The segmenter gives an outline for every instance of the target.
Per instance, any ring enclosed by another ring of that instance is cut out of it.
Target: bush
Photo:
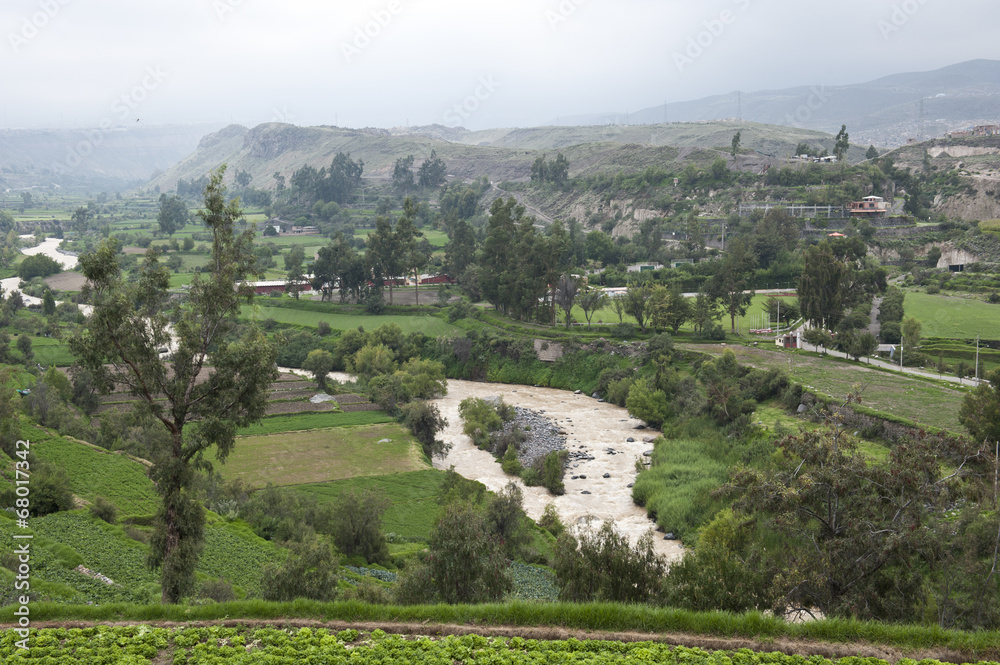
[[[440,597],[447,603],[478,603],[498,601],[513,588],[508,565],[501,546],[491,534],[484,516],[472,505],[461,501],[448,504],[430,536],[428,563],[434,584]]]
[[[24,258],[18,268],[18,275],[21,279],[26,281],[38,277],[46,277],[60,272],[62,268],[58,262],[42,254],[37,254]]]
[[[444,458],[451,448],[451,444],[436,438],[436,434],[444,429],[448,424],[446,419],[442,417],[437,406],[423,401],[416,401],[404,405],[401,410],[403,423],[407,426],[421,444],[424,453],[429,460],[435,457]]]
[[[547,504],[542,516],[537,522],[538,526],[544,529],[557,538],[565,531],[565,526],[562,522],[553,503]]]
[[[666,561],[655,553],[651,531],[644,535],[634,547],[630,545],[627,538],[616,530],[611,521],[605,521],[599,531],[587,531],[578,539],[564,532],[557,541],[554,566],[561,600],[576,602],[604,601],[617,602],[648,602],[658,596],[667,566]]]
[[[637,335],[637,328],[632,323],[621,323],[614,325],[611,331],[612,336],[616,337],[616,338],[625,340],[633,338]]]
[[[99,519],[109,524],[115,524],[117,521],[117,507],[103,496],[97,496],[94,502],[90,505],[89,510],[90,514]]]
[[[71,510],[74,506],[73,494],[70,490],[70,479],[62,468],[43,462],[32,462],[30,515],[37,517],[60,511]],[[10,486],[0,494],[0,506],[14,506],[17,498],[14,487]]]
[[[421,561],[410,566],[398,577],[393,596],[395,603],[402,605],[416,605],[431,604],[437,600],[437,590],[430,567],[425,561]]]
[[[543,458],[540,473],[540,484],[545,487],[554,495],[563,495],[565,492],[565,487],[563,481],[566,460],[568,456],[568,452],[564,450],[550,452]]]
[[[361,555],[368,563],[386,564],[389,560],[388,546],[382,530],[382,517],[391,504],[383,493],[369,489],[362,491],[350,490],[342,494],[336,502],[332,517],[332,533],[337,547],[347,556]]]
[[[290,543],[290,552],[288,558],[279,566],[270,563],[262,572],[262,578],[267,582],[263,586],[263,600],[285,602],[300,598],[305,598],[323,601],[333,601],[337,595],[336,574],[339,564],[328,542],[314,535],[300,543]]]
[[[343,600],[353,600],[365,603],[382,605],[386,605],[391,603],[393,599],[391,592],[385,587],[379,584],[371,578],[366,577],[356,582],[353,588],[345,590],[342,595]]]
[[[200,585],[197,596],[204,599],[209,599],[219,603],[235,601],[236,595],[231,584],[225,579],[206,580]]]

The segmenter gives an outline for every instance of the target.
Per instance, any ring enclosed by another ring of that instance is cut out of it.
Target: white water
[[[77,266],[79,260],[76,256],[65,254],[57,251],[64,239],[49,237],[36,247],[22,248],[21,253],[27,255],[33,255],[42,254],[60,263],[64,270],[71,270]],[[13,277],[0,280],[0,286],[4,297],[9,297],[12,293],[20,291],[20,277]],[[22,299],[26,305],[42,305],[42,299],[22,293]],[[80,311],[89,316],[92,311],[92,305],[79,305]],[[22,239],[33,239],[34,235],[21,235]],[[63,301],[56,301],[57,306]]]

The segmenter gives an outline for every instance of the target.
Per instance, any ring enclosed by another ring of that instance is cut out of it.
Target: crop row
[[[888,665],[883,659],[853,656],[832,661],[823,657],[756,652],[744,648],[733,652],[708,651],[653,642],[630,643],[596,640],[541,641],[519,638],[488,638],[477,635],[451,636],[440,639],[389,635],[379,629],[364,637],[355,630],[332,631],[303,628],[296,630],[211,627],[170,629],[141,626],[129,626],[31,630],[26,649],[19,649],[17,632],[10,630],[0,634],[0,658],[4,663],[73,662],[85,665],[113,662],[139,664],[170,654],[174,663],[193,665],[223,665],[264,662],[275,665],[305,662],[366,664],[383,663],[502,663],[514,665],[552,663],[637,665],[650,662],[682,665]],[[918,661],[903,658],[900,665],[917,665]],[[939,665],[939,661],[923,660],[919,665]]]

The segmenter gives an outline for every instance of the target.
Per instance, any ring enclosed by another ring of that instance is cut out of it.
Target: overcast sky
[[[472,128],[533,126],[578,114],[625,111],[734,91],[862,82],[893,73],[934,69],[976,58],[1000,59],[1000,4],[993,0],[606,0],[363,0],[353,2],[308,0],[3,0],[0,4],[0,97],[4,128],[81,127],[141,122],[155,124],[200,122],[254,124],[279,120],[301,125],[394,126],[438,123]]]

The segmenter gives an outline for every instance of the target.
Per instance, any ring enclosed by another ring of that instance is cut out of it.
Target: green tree
[[[447,426],[447,420],[441,414],[437,406],[424,401],[415,401],[404,405],[401,409],[403,422],[421,444],[424,453],[428,460],[445,457],[451,448],[451,444],[437,438],[437,434]]]
[[[327,601],[335,600],[337,593],[337,574],[339,563],[332,548],[328,542],[314,533],[300,542],[288,542],[290,554],[281,565],[269,564],[262,570],[262,578],[268,582],[263,585],[263,598],[268,601],[287,602],[300,598]]]
[[[734,158],[738,154],[740,150],[741,140],[741,132],[737,131],[734,135],[732,139],[731,148],[731,154]]]
[[[402,255],[398,243],[398,238],[391,220],[386,216],[379,216],[376,221],[376,228],[367,238],[367,250],[365,256],[365,260],[372,277],[376,291],[380,296],[386,283],[389,283],[389,302],[393,303],[393,290],[395,279],[400,276]]]
[[[443,160],[437,156],[436,151],[432,149],[430,157],[422,163],[418,170],[418,183],[420,187],[436,187],[444,183],[447,170],[447,168]]]
[[[522,256],[515,261],[515,246],[517,227],[522,220],[525,210],[511,197],[506,200],[500,198],[496,199],[491,206],[485,237],[480,249],[478,264],[482,270],[480,274],[480,289],[484,298],[497,309],[507,312],[512,304],[512,293],[507,289],[500,288],[502,283],[512,281],[504,275],[522,267],[520,263],[526,258]]]
[[[847,153],[850,146],[849,139],[849,135],[846,129],[846,125],[842,125],[841,129],[838,133],[835,138],[834,153],[838,162],[843,160]]]
[[[588,530],[576,537],[567,532],[559,536],[556,547],[554,567],[561,600],[575,602],[594,602],[641,603],[656,600],[668,565],[664,558],[655,553],[651,531],[644,534],[634,546],[629,543],[627,537],[615,529],[613,522],[605,521],[599,530]]]
[[[190,215],[186,204],[183,199],[178,196],[162,193],[159,198],[159,210],[157,218],[159,226],[160,233],[170,236],[188,224],[190,220]]]
[[[892,448],[886,461],[877,464],[857,449],[857,442],[841,427],[802,432],[779,441],[783,455],[772,456],[773,467],[766,469],[745,467],[737,472],[726,489],[736,500],[733,507],[741,520],[751,519],[776,532],[787,546],[769,554],[766,573],[783,605],[817,607],[826,615],[901,622],[918,614],[928,601],[926,587],[931,581],[922,571],[931,570],[946,544],[937,542],[938,529],[932,527],[928,518],[941,512],[965,490],[959,480],[984,463],[972,446],[960,440],[920,436]],[[955,466],[941,463],[943,459],[958,460]],[[987,462],[992,481],[992,458]]]
[[[560,151],[554,161],[548,165],[546,172],[547,178],[558,187],[563,187],[568,180],[569,174],[569,161]]]
[[[629,286],[624,298],[624,311],[635,318],[640,327],[641,331],[645,332],[647,320],[649,315],[648,305],[653,292],[649,285],[636,285]]]
[[[454,278],[460,277],[468,266],[475,262],[476,248],[475,234],[471,225],[466,220],[459,220],[453,226],[449,243],[446,247],[444,267],[446,272]]]
[[[870,145],[865,155],[867,160],[871,160],[879,158],[879,151],[873,146],[875,145]]]
[[[396,159],[392,175],[392,183],[395,189],[405,192],[411,190],[414,184],[414,177],[412,169],[414,162],[413,154]]]
[[[47,316],[52,316],[56,310],[56,303],[51,291],[52,290],[46,289],[43,296],[43,313]]]
[[[17,340],[17,348],[22,354],[26,362],[30,362],[34,357],[31,338],[26,334],[21,334]]]
[[[315,349],[310,351],[302,365],[302,369],[313,374],[320,390],[326,390],[326,379],[329,373],[334,368],[334,360],[333,356],[329,351],[322,349]]]
[[[392,503],[382,491],[370,489],[349,490],[341,494],[335,502],[331,527],[335,543],[340,551],[347,556],[360,556],[370,563],[386,564],[389,560],[388,546],[385,535],[382,531],[382,518]]]
[[[593,315],[608,305],[609,299],[607,293],[601,289],[589,289],[578,297],[578,303],[582,310],[587,321],[589,327],[591,323]]]
[[[565,274],[560,277],[556,287],[554,300],[559,307],[564,311],[566,328],[570,329],[572,318],[571,313],[579,288],[575,279],[569,275]]]
[[[841,282],[845,281],[847,268],[834,254],[831,247],[826,243],[821,243],[805,250],[803,260],[804,267],[798,283],[798,297],[801,313],[813,326],[830,329],[834,328],[844,316],[844,286]]]
[[[966,429],[974,441],[981,442],[993,442],[1000,441],[1000,369],[989,372],[986,376],[987,382],[981,383],[970,393],[965,396],[959,412],[959,421]],[[959,378],[969,373],[969,365],[960,361]]]
[[[920,345],[921,341],[921,333],[922,325],[917,319],[910,317],[903,320],[901,329],[902,335],[902,343],[906,350],[912,352],[916,352]]]
[[[204,194],[205,209],[198,213],[212,239],[209,269],[193,278],[186,303],[175,306],[169,294],[169,273],[160,263],[155,249],[148,251],[135,281],[126,281],[119,266],[117,241],[110,239],[101,243],[95,252],[81,256],[82,270],[89,283],[93,312],[86,327],[71,341],[71,350],[103,393],[123,387],[135,397],[133,408],[158,420],[169,434],[169,446],[149,450],[145,456],[153,463],[149,473],[162,500],[151,541],[150,565],[161,569],[162,601],[174,604],[194,588],[194,574],[204,534],[204,512],[193,491],[197,471],[210,468],[207,454],[214,445],[216,457],[223,462],[234,447],[237,430],[261,419],[266,409],[269,385],[277,378],[274,347],[256,325],[247,326],[239,337],[234,336],[241,303],[252,300],[253,291],[243,280],[255,275],[252,228],[238,235],[233,226],[243,216],[237,201],[226,202],[223,166],[213,174]],[[169,325],[173,316],[176,349],[167,363],[157,349],[172,345]]]
[[[61,272],[62,268],[61,264],[47,256],[40,254],[24,257],[18,268],[18,276],[25,281],[29,281],[36,277],[46,277]]]
[[[742,238],[737,238],[730,243],[724,257],[718,266],[713,276],[706,285],[706,289],[710,295],[720,301],[731,318],[731,330],[735,333],[735,317],[744,315],[752,302],[754,294],[753,279],[756,266],[756,259]]]
[[[461,501],[455,501],[446,505],[440,518],[430,534],[428,563],[434,584],[442,599],[449,603],[481,603],[498,601],[513,587],[508,566],[501,543],[493,536],[484,516],[475,506]]]

